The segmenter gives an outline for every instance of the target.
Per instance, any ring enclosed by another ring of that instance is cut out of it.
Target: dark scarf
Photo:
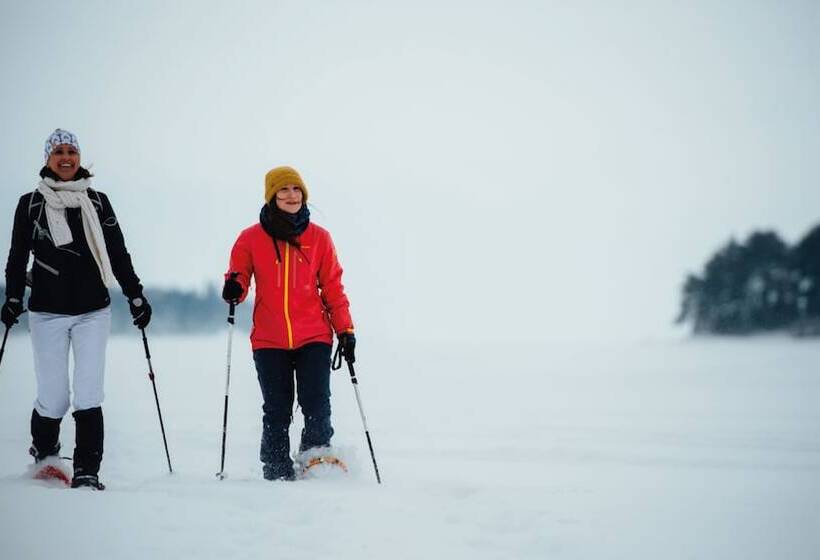
[[[283,211],[273,205],[266,204],[261,208],[259,219],[261,225],[264,230],[274,241],[279,240],[284,241],[292,245],[298,249],[300,246],[297,239],[306,229],[309,224],[310,213],[305,203],[296,214],[291,214]],[[274,242],[278,254],[279,250],[278,245]]]
[[[45,166],[41,169],[39,174],[41,178],[50,178],[56,181],[63,181],[54,171],[47,166]],[[71,181],[89,178],[93,176],[88,170],[81,166],[80,166]]]

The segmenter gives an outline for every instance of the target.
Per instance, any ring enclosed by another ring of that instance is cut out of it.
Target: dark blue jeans
[[[295,391],[304,417],[304,428],[301,435],[300,452],[313,447],[328,446],[334,432],[330,420],[331,413],[330,400],[330,367],[331,345],[324,343],[311,343],[293,350],[259,349],[254,351],[253,355],[263,399],[263,424],[260,453],[262,463],[291,464],[289,434]]]

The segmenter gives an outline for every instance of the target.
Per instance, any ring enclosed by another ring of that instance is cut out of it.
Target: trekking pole
[[[155,382],[155,377],[151,361],[151,358],[146,335],[144,328],[141,328],[142,338],[143,342],[149,369],[149,378],[152,384],[163,440],[169,471],[169,473],[173,473],[167,441],[158,396],[157,390]]]
[[[341,356],[343,355],[348,367],[351,381],[354,389],[357,402],[366,437],[376,477],[377,483],[381,484],[380,476],[368,427],[358,387],[358,383],[353,364],[344,353],[340,344],[333,359],[332,368],[335,370],[341,368]]]
[[[233,302],[229,302],[229,314],[227,320],[229,324],[229,328],[227,350],[227,357],[226,380],[224,401],[221,456],[220,471],[215,475],[219,480],[223,480],[226,476],[224,471],[226,447],[227,421],[229,392],[230,382],[231,353],[232,349],[232,338],[235,321],[235,310],[236,304]]]
[[[3,357],[7,339],[10,329],[11,328],[7,326],[3,337],[2,345],[0,348],[0,363],[2,363],[2,359]]]

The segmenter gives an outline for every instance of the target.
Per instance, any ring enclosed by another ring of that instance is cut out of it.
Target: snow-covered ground
[[[354,471],[348,477],[277,484],[262,480],[256,454],[260,429],[260,399],[245,334],[235,336],[228,439],[227,480],[218,481],[226,336],[149,338],[175,473],[169,476],[140,338],[136,334],[110,342],[106,406],[106,453],[101,474],[109,489],[102,493],[56,489],[22,478],[28,462],[28,422],[34,390],[30,346],[26,336],[10,338],[0,375],[0,557],[9,559],[70,558],[151,558],[196,559],[439,558],[808,559],[820,556],[820,343],[785,339],[654,341],[637,344],[565,343],[525,348],[430,348],[393,346],[361,338],[357,373],[384,484],[376,485],[348,375],[333,374],[335,444],[345,449]],[[64,455],[73,448],[73,421],[64,421]]]

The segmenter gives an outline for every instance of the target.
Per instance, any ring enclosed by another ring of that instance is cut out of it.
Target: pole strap
[[[340,369],[342,366],[342,361],[343,357],[342,346],[341,344],[337,342],[337,346],[335,352],[333,356],[331,365],[331,369],[335,371]]]

